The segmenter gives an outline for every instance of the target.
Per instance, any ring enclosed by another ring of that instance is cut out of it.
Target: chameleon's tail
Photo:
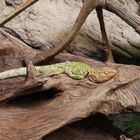
[[[40,66],[35,66],[36,69],[39,70],[40,73],[43,74],[48,77],[49,76],[51,76],[57,74],[64,73],[64,70],[66,63],[59,63],[57,64],[52,65]],[[22,67],[22,68],[13,69],[5,71],[0,73],[0,80],[12,78],[14,77],[18,77],[27,75],[27,72],[26,67]]]
[[[4,79],[11,78],[19,76],[25,76],[26,74],[26,68],[22,68],[24,67],[20,68],[19,68],[5,71],[0,73],[0,80]]]

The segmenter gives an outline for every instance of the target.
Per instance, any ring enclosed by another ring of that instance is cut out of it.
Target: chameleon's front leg
[[[114,62],[114,61],[111,48],[109,44],[108,38],[106,33],[104,20],[103,13],[103,8],[101,7],[97,7],[96,10],[98,19],[100,24],[100,28],[102,36],[102,42],[104,49],[104,50],[106,54],[106,61],[109,62]]]

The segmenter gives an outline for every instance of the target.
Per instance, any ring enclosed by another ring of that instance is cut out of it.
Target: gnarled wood
[[[134,111],[139,110],[140,102],[140,97],[139,93],[140,87],[140,68],[135,66],[120,65],[114,64],[107,64],[114,68],[118,69],[118,74],[111,80],[101,84],[96,84],[92,82],[87,79],[80,80],[74,80],[70,78],[65,75],[59,75],[48,78],[46,83],[43,83],[43,86],[39,88],[39,90],[32,91],[31,89],[32,83],[28,89],[22,88],[22,94],[27,96],[18,97],[18,99],[16,95],[20,96],[20,90],[14,91],[19,88],[22,87],[21,82],[23,82],[23,79],[13,79],[9,80],[1,81],[0,87],[1,95],[1,102],[6,104],[1,104],[0,113],[0,139],[6,140],[8,139],[21,140],[19,139],[37,140],[49,134],[55,130],[68,124],[87,117],[92,114],[101,113],[108,115],[121,112],[122,111],[130,109]],[[47,53],[30,49],[26,46],[24,49],[24,44],[3,32],[3,36],[1,36],[1,40],[2,40],[0,48],[1,55],[0,64],[0,71],[1,71],[15,67],[19,67],[23,65],[24,60],[28,57],[34,58],[35,63],[41,62],[46,59]],[[89,64],[95,66],[101,66],[108,65],[103,63],[96,61],[75,56],[67,54],[63,54],[55,57],[54,62],[59,62],[63,61],[72,60],[81,61]],[[11,99],[7,102],[6,98]],[[15,60],[14,62],[11,60]]]
[[[40,92],[36,90],[35,92],[31,91],[29,86],[27,91],[32,95],[27,95],[27,92],[22,91],[22,95],[26,94],[26,96],[16,98],[15,97],[14,94],[7,94],[13,90],[9,90],[10,84],[7,88],[6,86],[10,81],[14,84],[14,89],[20,88],[19,87],[16,82],[15,86],[14,83],[15,81],[9,80],[1,81],[1,92],[3,87],[5,87],[5,91],[1,93],[1,97],[7,95],[11,98],[14,97],[15,99],[5,102],[5,104],[1,104],[0,113],[0,139],[6,140],[8,139],[21,140],[19,139],[37,140],[49,134],[55,130],[70,123],[87,117],[91,114],[102,113],[107,115],[117,113],[124,110],[127,111],[127,108],[131,108],[131,110],[135,110],[139,109],[140,101],[139,91],[140,75],[140,68],[135,66],[120,65],[114,64],[109,64],[110,66],[118,69],[118,74],[111,80],[107,82],[100,84],[96,84],[92,82],[87,79],[79,80],[74,80],[63,74],[47,78],[47,81],[40,90]],[[54,60],[54,62],[59,62],[63,61],[72,60],[81,61],[89,64],[95,66],[104,66],[104,63],[68,54],[64,54],[57,56]],[[17,48],[12,50],[15,55],[22,47],[22,45],[18,45],[10,46],[9,44],[9,48]],[[17,58],[28,54],[32,49],[26,48],[26,46],[20,55],[17,54]],[[8,57],[8,45],[7,47],[7,60],[12,60],[12,57]],[[0,66],[3,67],[4,63],[0,63]],[[7,44],[13,43],[9,40]],[[31,54],[36,54],[33,50]],[[4,62],[4,54],[2,58],[3,62]],[[18,67],[21,63],[16,63]],[[21,61],[18,59],[16,59],[16,62]],[[19,84],[21,81],[19,78]],[[16,92],[16,94],[19,93],[21,92]],[[2,99],[1,102],[4,103]],[[0,49],[4,50],[5,48]],[[11,68],[15,66],[13,65]]]
[[[127,23],[131,26],[139,33],[140,33],[139,25],[140,17],[131,11],[131,12],[124,7],[119,1],[122,1],[120,0],[85,0],[80,12],[74,25],[73,26],[73,27],[68,35],[58,46],[47,53],[41,53],[42,55],[42,57],[40,57],[40,61],[44,60],[42,59],[49,61],[53,58],[59,53],[67,47],[72,41],[77,33],[80,29],[83,24],[90,13],[92,11],[99,6],[108,10],[116,14],[121,18]],[[106,35],[105,35],[105,31],[103,28],[103,24],[101,24],[101,31],[103,35],[104,33],[103,39],[103,40],[105,39],[106,45],[107,53],[106,52],[107,59],[112,61],[111,49],[109,46],[108,40]],[[26,6],[23,5],[22,9],[19,10],[22,11],[23,11]],[[15,16],[16,15],[21,12],[16,12]],[[5,22],[7,22],[11,19],[9,19]],[[101,19],[98,20],[101,22]],[[104,39],[104,35],[105,37]],[[28,3],[27,4],[28,6]]]
[[[105,83],[101,84],[96,84],[86,79],[78,81],[79,80],[74,80],[64,75],[59,75],[49,78],[43,89],[45,91],[42,93],[37,93],[31,96],[22,97],[9,102],[5,107],[2,106],[0,110],[1,115],[0,120],[1,127],[0,132],[0,138],[3,139],[9,138],[18,139],[32,139],[36,140],[65,125],[72,122],[79,120],[97,112],[103,113],[107,115],[117,113],[123,110],[127,110],[128,107],[135,111],[137,107],[138,109],[140,104],[139,95],[139,87],[140,79],[139,68],[131,66],[117,65],[119,73],[115,78]],[[66,55],[61,55],[57,57],[57,61],[62,60],[67,56],[67,60],[72,56]],[[84,60],[88,63],[94,65],[94,62],[86,60]],[[95,65],[100,65],[100,63],[96,62]],[[44,100],[40,95],[45,96]],[[4,135],[7,131],[9,134]],[[82,60],[82,59],[77,57],[77,59]],[[54,98],[48,98],[52,96]],[[72,59],[76,59],[76,57]],[[51,95],[54,94],[55,96]]]

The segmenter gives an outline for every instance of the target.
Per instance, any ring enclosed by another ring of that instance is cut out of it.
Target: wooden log
[[[140,76],[140,68],[136,66],[121,65],[115,64],[106,64],[94,60],[76,56],[68,54],[60,54],[62,55],[56,56],[53,63],[71,60],[79,61],[87,63],[94,66],[103,66],[108,65],[117,69],[119,73],[113,79],[107,82],[101,84],[97,84],[86,79],[80,80],[74,80],[63,74],[50,77],[47,80],[40,89],[32,92],[30,86],[27,91],[30,91],[28,95],[23,89],[21,97],[16,97],[13,91],[18,88],[20,89],[19,83],[23,82],[23,79],[13,79],[9,80],[1,81],[0,86],[0,97],[10,97],[10,100],[5,102],[5,98],[1,101],[0,114],[0,139],[6,140],[8,139],[21,140],[19,139],[37,140],[64,126],[68,124],[87,117],[91,114],[102,113],[108,115],[121,112],[125,110],[126,111],[131,109],[135,111],[139,110],[140,102],[139,90]],[[7,65],[14,60],[16,55],[15,65],[13,64],[8,67],[9,68],[17,67],[21,66],[21,59],[17,59],[27,56],[32,52],[32,54],[36,54],[35,51],[25,46],[23,50],[23,44],[14,43],[17,42],[13,39],[7,41],[6,36],[3,36],[3,44],[7,45],[7,53],[2,53],[5,48],[4,47],[0,48],[1,52],[1,58],[0,69],[4,66],[6,70],[5,63],[7,59]],[[12,57],[8,53],[8,48],[14,48],[11,54],[13,54]],[[20,96],[20,92],[16,92],[17,95]],[[20,51],[19,50],[23,52],[18,54],[16,53]],[[10,88],[13,84],[14,88]],[[14,97],[14,99],[11,98]]]

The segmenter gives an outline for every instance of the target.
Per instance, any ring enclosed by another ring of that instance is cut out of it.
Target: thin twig
[[[4,25],[10,21],[12,19],[18,15],[22,12],[27,8],[32,5],[39,0],[26,0],[24,3],[19,6],[18,7],[12,14],[7,17],[6,16],[6,20],[5,18],[0,24],[0,27],[4,26]]]

